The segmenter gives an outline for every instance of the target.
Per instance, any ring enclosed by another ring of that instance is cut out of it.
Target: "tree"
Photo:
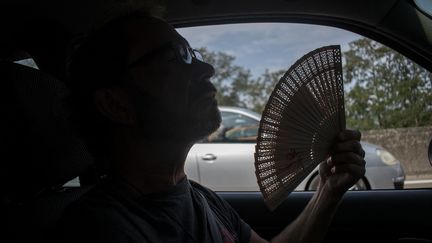
[[[345,59],[344,72],[344,77],[345,83],[350,89],[346,95],[347,126],[362,129],[368,129],[391,128],[432,125],[432,75],[426,70],[400,54],[381,44],[366,38],[363,38],[349,43],[350,49],[343,55]]]
[[[235,57],[222,52],[211,52],[204,48],[200,48],[199,51],[203,54],[204,61],[212,65],[215,70],[215,74],[212,78],[212,82],[218,90],[216,98],[217,98],[219,105],[230,106],[247,107],[246,101],[247,99],[247,89],[253,82],[251,78],[251,71],[234,64]]]
[[[216,87],[218,89],[217,98],[219,105],[241,107],[250,109],[260,113],[262,112],[269,97],[275,85],[284,72],[282,70],[273,72],[266,70],[265,73],[257,78],[253,78],[250,70],[234,64],[235,58],[234,56],[221,52],[211,52],[204,48],[200,48],[199,50],[202,54],[205,61],[213,66],[215,70],[215,74],[212,78],[212,82]]]
[[[264,73],[260,75],[257,79],[253,81],[253,85],[249,88],[248,93],[250,98],[249,100],[250,108],[258,113],[262,113],[269,98],[275,86],[278,82],[285,72],[285,70],[279,70],[270,72],[267,68]]]

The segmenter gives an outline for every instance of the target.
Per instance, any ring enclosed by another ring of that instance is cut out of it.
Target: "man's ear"
[[[133,108],[128,95],[126,91],[119,88],[110,88],[108,89],[101,89],[96,91],[94,97],[94,101],[97,108],[102,114],[114,122],[119,123],[125,125],[135,125],[135,116]]]

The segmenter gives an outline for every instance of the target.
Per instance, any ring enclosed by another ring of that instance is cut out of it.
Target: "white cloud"
[[[241,24],[219,25],[178,29],[179,33],[183,35],[190,43],[193,47],[206,47],[210,50],[215,51],[222,51],[227,53],[236,57],[236,63],[250,69],[254,75],[260,75],[265,69],[274,70],[281,69],[286,69],[299,58],[308,52],[325,45],[336,44],[340,44],[343,51],[347,49],[349,42],[361,37],[353,33],[336,28],[323,26],[302,24],[278,23],[252,23],[250,24]]]

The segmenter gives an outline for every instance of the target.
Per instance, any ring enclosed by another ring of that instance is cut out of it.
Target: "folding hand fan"
[[[255,154],[255,164],[257,180],[265,201],[270,210],[274,210],[319,163],[327,159],[331,147],[338,133],[345,128],[344,97],[340,46],[327,46],[315,50],[307,54],[300,59],[284,74],[275,87],[265,107],[260,123]]]

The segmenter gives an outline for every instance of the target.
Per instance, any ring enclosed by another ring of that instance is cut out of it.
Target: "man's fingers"
[[[354,140],[360,141],[361,137],[361,135],[360,131],[356,130],[344,130],[338,134],[338,139],[339,141]]]
[[[347,173],[353,176],[354,177],[359,179],[364,176],[365,172],[365,167],[354,164],[343,164],[335,166],[330,171],[335,174],[343,173]]]
[[[359,154],[351,152],[345,152],[347,153],[342,153],[336,154],[332,156],[332,160],[331,164],[334,166],[340,164],[355,164],[361,166],[365,166],[366,163],[362,156],[359,155]]]
[[[327,177],[331,175],[332,174],[331,169],[334,166],[328,161],[332,161],[330,159],[327,161],[325,161],[320,164],[319,168],[319,172],[321,176]]]
[[[339,153],[342,152],[353,152],[363,157],[365,156],[365,152],[362,147],[359,141],[354,140],[350,140],[348,141],[337,143],[333,146],[332,150],[333,154]]]

